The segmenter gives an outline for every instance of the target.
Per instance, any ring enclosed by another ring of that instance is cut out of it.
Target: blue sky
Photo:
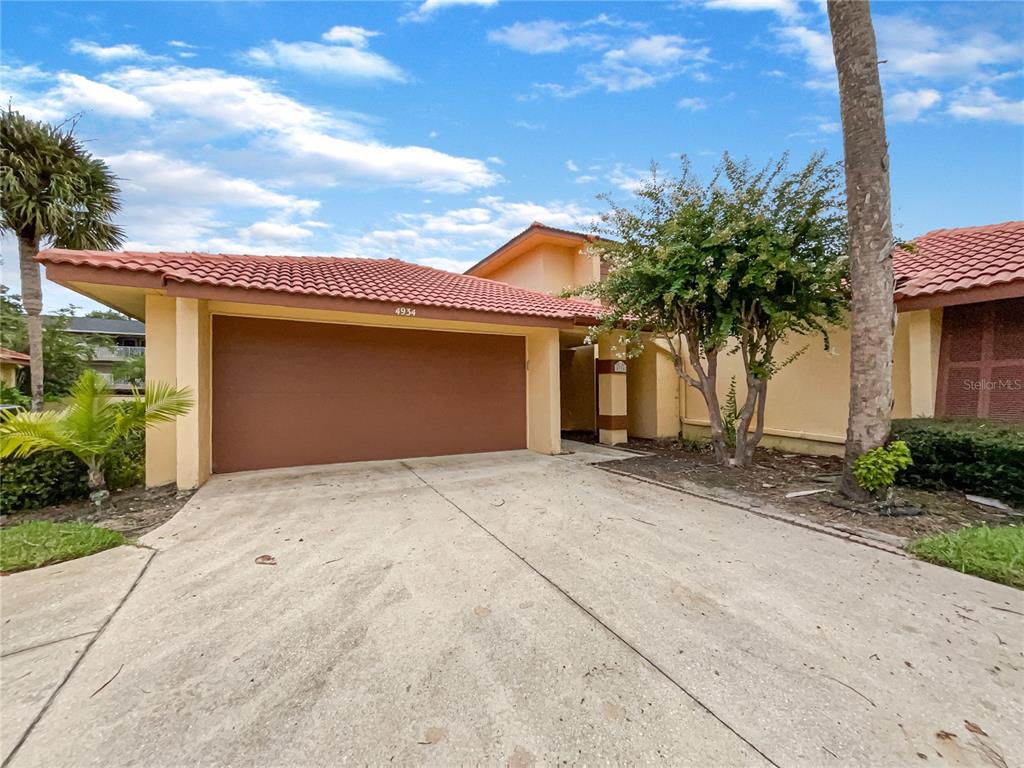
[[[81,112],[77,131],[122,179],[127,248],[400,258],[461,271],[534,220],[566,228],[586,227],[603,205],[594,196],[607,191],[622,203],[653,160],[671,173],[682,152],[706,175],[724,150],[761,162],[788,150],[798,162],[819,148],[841,160],[837,88],[824,3],[789,0],[697,0],[663,3],[553,3],[480,0],[424,0],[401,3],[3,3],[1,97],[29,115],[54,122]],[[907,238],[932,229],[1024,219],[1024,12],[1022,3],[882,2],[874,5],[888,116],[895,226]],[[46,285],[47,307],[94,304],[55,285]],[[5,241],[3,281],[17,291],[16,251]]]

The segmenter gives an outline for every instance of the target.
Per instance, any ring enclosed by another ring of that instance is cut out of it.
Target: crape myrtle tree
[[[30,119],[8,106],[0,111],[0,231],[14,235],[18,243],[21,280],[21,294],[26,316],[33,411],[43,408],[44,384],[42,297],[39,265],[35,259],[41,247],[56,247],[105,250],[117,248],[123,242],[123,231],[110,220],[120,207],[116,180],[103,161],[91,155],[74,134],[74,121],[55,126]]]
[[[791,336],[820,336],[828,349],[830,327],[842,323],[847,303],[845,292],[845,213],[838,193],[842,170],[817,153],[802,167],[791,172],[787,156],[756,169],[749,161],[737,161],[726,153],[709,183],[701,183],[684,156],[679,177],[660,177],[656,167],[636,191],[633,207],[620,206],[605,195],[610,208],[602,217],[592,251],[608,265],[608,277],[579,291],[610,307],[595,333],[624,329],[635,351],[641,348],[640,333],[647,332],[663,343],[681,380],[701,393],[707,405],[714,456],[723,465],[749,466],[763,433],[768,380],[804,350],[779,357],[780,344]],[[737,402],[734,447],[730,446],[718,393],[719,363],[725,354],[738,354],[743,362],[745,391]]]

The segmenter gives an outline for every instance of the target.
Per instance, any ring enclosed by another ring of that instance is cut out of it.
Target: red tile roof
[[[603,312],[601,305],[587,301],[561,298],[491,280],[449,272],[393,259],[377,259],[177,253],[109,252],[53,249],[39,253],[38,260],[48,265],[73,265],[152,275],[166,284],[171,283],[265,291],[288,295],[324,297],[564,320],[590,324]]]
[[[22,365],[26,365],[30,363],[30,359],[29,355],[5,348],[0,347],[0,361]]]
[[[894,253],[894,268],[896,279],[895,300],[951,293],[979,288],[989,288],[1024,280],[1024,220],[999,224],[953,229],[935,230],[913,240],[913,252],[897,249]]]

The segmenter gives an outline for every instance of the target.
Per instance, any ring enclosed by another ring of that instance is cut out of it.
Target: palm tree
[[[0,192],[2,211],[0,230],[14,235],[18,240],[22,299],[26,313],[29,346],[32,404],[33,410],[40,411],[43,404],[42,302],[39,266],[35,259],[41,246],[104,250],[116,249],[123,241],[123,229],[111,223],[111,218],[120,208],[116,179],[103,161],[90,155],[73,134],[75,124],[71,122],[55,126],[29,119],[8,106],[0,115]]]
[[[858,485],[851,471],[858,455],[884,444],[890,432],[894,320],[891,205],[887,143],[875,37],[868,0],[827,0],[827,8],[838,75],[845,158],[851,300],[851,385],[842,492],[851,498],[864,500],[870,495]]]
[[[92,369],[87,369],[74,385],[64,409],[37,412],[19,411],[0,411],[0,458],[25,457],[41,451],[67,451],[79,458],[88,468],[88,486],[93,491],[105,490],[104,466],[107,454],[115,444],[129,434],[154,424],[172,421],[190,410],[193,405],[192,393],[186,388],[178,388],[164,382],[147,382],[144,395],[135,389],[129,401],[116,401],[105,379]]]

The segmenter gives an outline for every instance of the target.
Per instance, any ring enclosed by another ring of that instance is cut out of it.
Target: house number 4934
[[[416,317],[416,309],[411,307],[397,307],[395,310],[395,314],[399,316],[412,317]]]

